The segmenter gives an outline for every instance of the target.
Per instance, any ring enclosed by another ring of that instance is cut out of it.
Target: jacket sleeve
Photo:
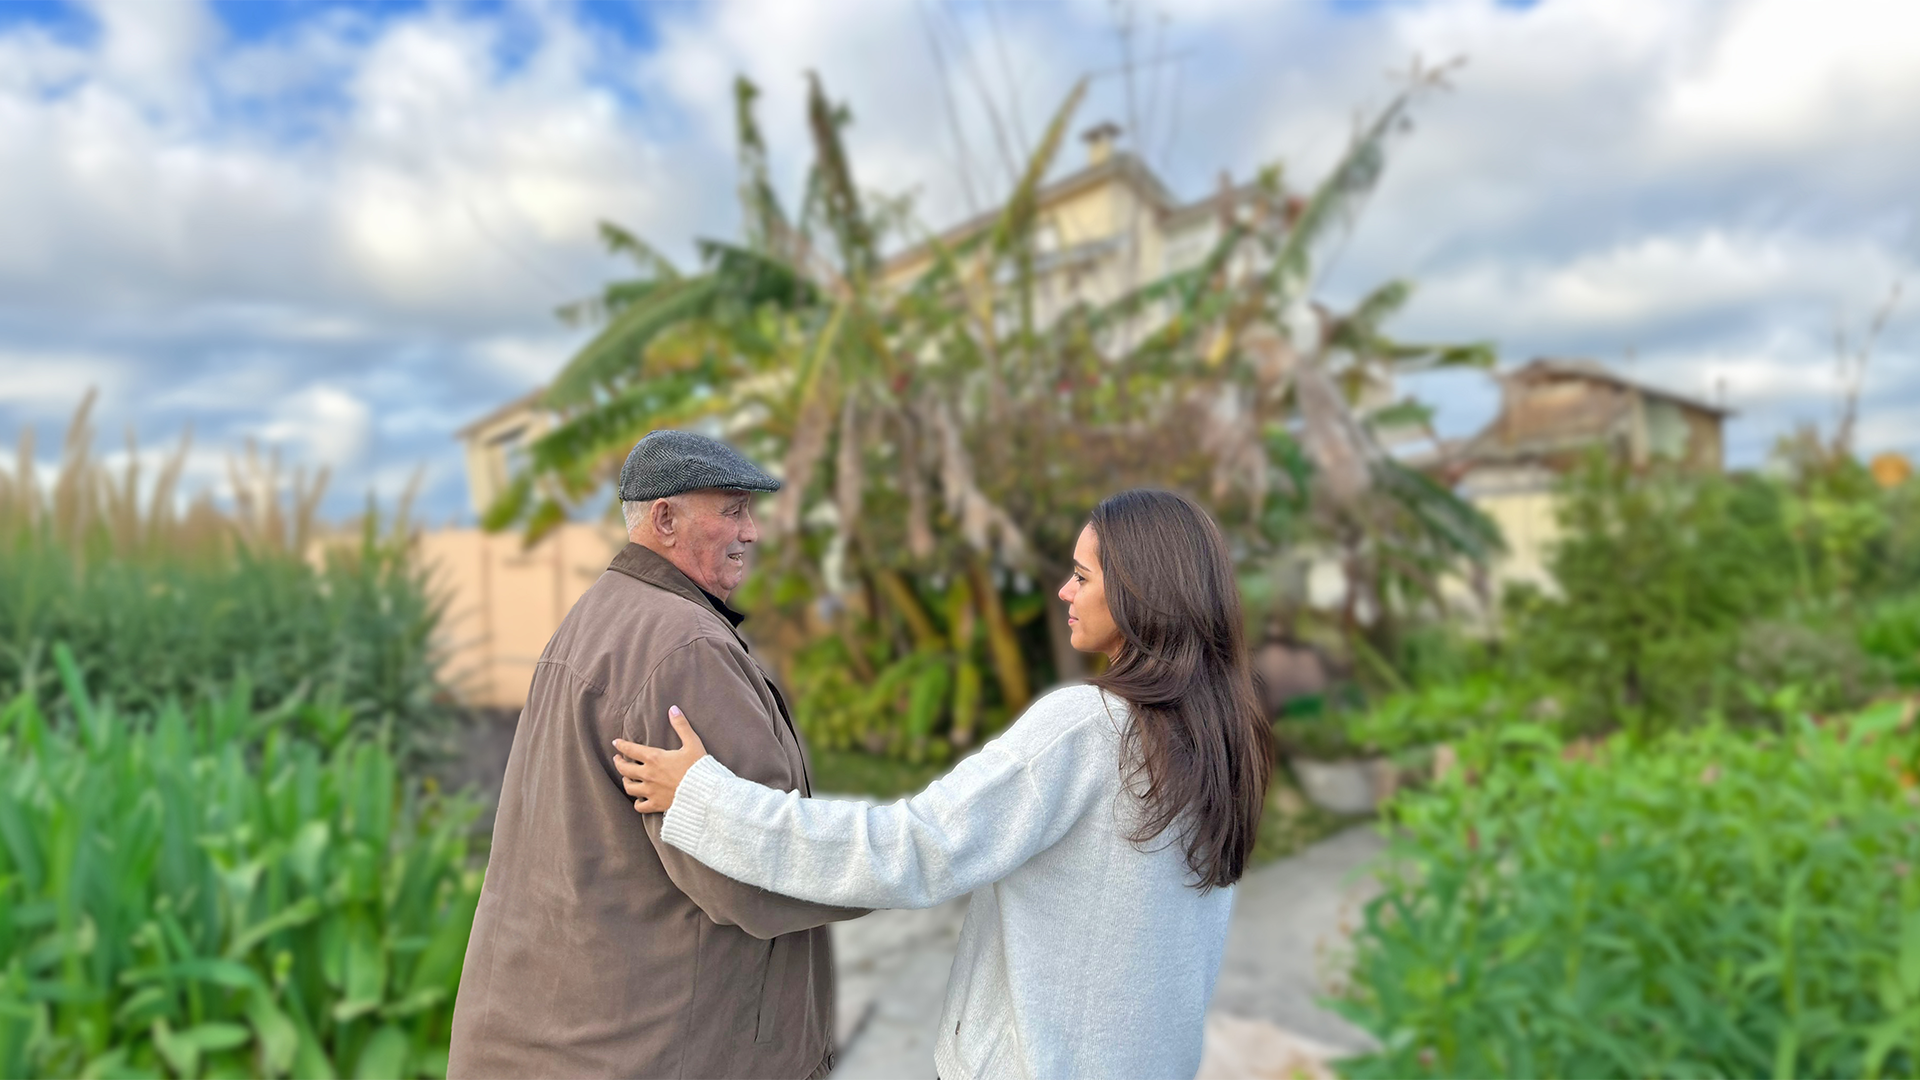
[[[1095,722],[1088,720],[1064,726],[1049,725],[1042,738],[1017,726],[914,797],[887,805],[805,798],[750,782],[710,755],[687,772],[663,821],[663,839],[723,873],[787,894],[818,902],[894,908],[929,907],[996,881],[1060,839],[1114,788],[1105,773],[1118,767]],[[699,731],[698,714],[687,712]]]
[[[688,715],[708,718],[698,731],[709,752],[738,774],[783,789],[800,784],[779,739],[786,720],[766,704],[757,668],[741,649],[711,638],[694,638],[662,659],[627,709],[622,725],[627,739],[651,746],[675,747],[680,744],[667,719],[668,706],[678,705]],[[754,937],[766,939],[866,914],[866,910],[820,904],[781,895],[725,876],[660,840],[661,814],[644,814],[644,825],[672,882],[717,924],[737,926]]]

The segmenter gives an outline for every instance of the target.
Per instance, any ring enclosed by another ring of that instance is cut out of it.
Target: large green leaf
[[[623,310],[561,370],[549,387],[544,399],[549,406],[562,409],[590,401],[595,393],[624,377],[632,377],[642,372],[646,346],[664,331],[706,313],[718,294],[719,284],[711,273],[664,283]]]

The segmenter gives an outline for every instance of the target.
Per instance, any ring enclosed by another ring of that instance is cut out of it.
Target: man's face
[[[674,500],[680,505],[675,517],[672,562],[701,588],[725,600],[741,583],[746,571],[746,548],[760,536],[752,516],[752,493],[723,489],[702,489],[686,493]]]

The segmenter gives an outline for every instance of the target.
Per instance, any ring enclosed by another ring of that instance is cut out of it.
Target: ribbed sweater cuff
[[[709,754],[696,762],[683,777],[662,823],[662,840],[673,846],[696,856],[707,825],[709,809],[725,781],[734,778],[734,774]]]

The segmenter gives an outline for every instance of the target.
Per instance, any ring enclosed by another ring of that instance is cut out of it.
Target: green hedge
[[[367,726],[392,723],[410,749],[448,712],[439,706],[432,641],[439,614],[404,536],[381,537],[370,521],[359,543],[334,546],[318,566],[278,549],[226,544],[188,556],[83,559],[38,531],[24,530],[0,541],[0,693],[7,698],[27,687],[50,708],[59,708],[64,690],[47,661],[52,642],[65,642],[79,659],[89,692],[135,711],[152,711],[170,699],[189,699],[244,678],[254,689],[254,704],[265,707],[291,696],[302,684],[328,688]]]
[[[0,710],[0,1075],[444,1076],[451,1009],[479,889],[479,873],[468,865],[466,832],[472,809],[458,800],[408,796],[388,750],[354,736],[352,712],[342,707],[298,703],[257,713],[246,684],[188,711],[170,703],[140,717],[93,705],[70,654],[58,647],[56,655],[72,721],[52,724],[29,692]]]
[[[1894,703],[1819,727],[1803,718],[1775,736],[1705,727],[1638,744],[1625,738],[1561,747],[1541,728],[1515,724],[1468,749],[1469,769],[1392,807],[1398,857],[1356,938],[1355,969],[1341,1011],[1381,1039],[1382,1052],[1341,1066],[1351,1076],[1908,1076],[1920,1070],[1920,813],[1911,707]]]

